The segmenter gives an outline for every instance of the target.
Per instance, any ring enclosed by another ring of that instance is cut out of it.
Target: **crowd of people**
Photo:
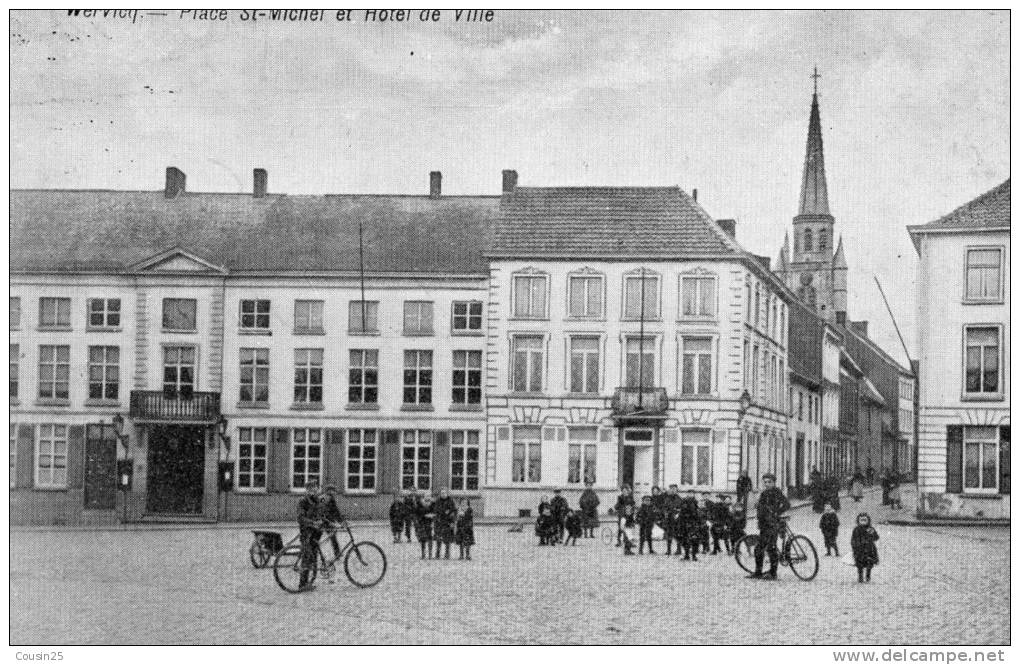
[[[455,543],[459,546],[459,560],[471,560],[471,548],[475,543],[474,533],[473,510],[469,499],[464,505],[459,505],[449,494],[447,489],[443,488],[436,497],[429,496],[425,491],[411,492],[403,496],[395,495],[389,511],[390,525],[394,543],[400,543],[402,534],[410,543],[412,528],[421,549],[421,559],[450,559],[450,546]]]

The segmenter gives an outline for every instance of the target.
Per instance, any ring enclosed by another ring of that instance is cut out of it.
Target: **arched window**
[[[804,230],[803,249],[804,252],[813,252],[813,239],[812,230],[808,228]]]
[[[826,251],[827,247],[827,233],[824,228],[819,230],[818,241],[818,251],[822,252]]]

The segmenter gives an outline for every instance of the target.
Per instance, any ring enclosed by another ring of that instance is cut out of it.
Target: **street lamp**
[[[742,420],[747,411],[750,407],[752,403],[752,398],[748,391],[745,389],[739,398],[740,402],[739,409],[739,416],[741,420]]]

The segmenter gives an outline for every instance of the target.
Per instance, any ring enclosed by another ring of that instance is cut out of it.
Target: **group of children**
[[[716,555],[725,550],[726,554],[732,554],[735,544],[746,533],[746,515],[742,504],[732,505],[730,495],[720,494],[714,502],[706,495],[700,503],[692,491],[681,497],[674,484],[666,493],[655,492],[650,496],[643,496],[639,508],[624,498],[620,503],[619,528],[625,555],[633,555],[635,529],[638,536],[638,555],[643,554],[646,543],[650,554],[655,554],[653,547],[653,530],[657,526],[663,530],[666,546],[666,555],[672,555],[675,543],[677,557],[682,554],[685,560],[697,560],[698,553]]]
[[[872,525],[870,516],[863,512],[857,515],[856,525],[851,535],[851,547],[853,555],[854,564],[858,571],[858,582],[870,582],[872,568],[878,564],[878,554],[875,542],[879,539],[879,535]],[[831,504],[826,504],[819,525],[822,532],[826,551],[825,556],[835,555],[840,556],[838,545],[839,518]]]
[[[421,547],[421,559],[450,559],[450,544],[455,543],[459,546],[459,560],[471,560],[471,547],[475,544],[473,518],[473,511],[469,499],[462,511],[444,487],[436,498],[429,496],[423,491],[409,494],[402,498],[396,494],[389,510],[390,525],[394,543],[400,543],[402,534],[406,535],[406,541],[411,543],[411,530],[413,525],[415,535]]]

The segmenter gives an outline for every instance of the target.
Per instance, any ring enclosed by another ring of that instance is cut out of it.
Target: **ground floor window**
[[[963,430],[964,442],[963,468],[964,486],[965,491],[994,491],[998,490],[999,434],[999,427],[971,426],[965,426]]]
[[[67,487],[67,426],[55,424],[41,424],[39,430],[39,436],[37,444],[36,475],[35,483],[37,487]]]
[[[401,486],[405,490],[427,490],[431,489],[432,432],[427,430],[405,430],[403,433],[402,450]]]
[[[295,428],[293,432],[292,453],[292,488],[296,489],[303,488],[311,482],[321,483],[322,443],[321,439],[322,433],[320,429]]]
[[[479,443],[480,435],[478,431],[470,430],[453,430],[451,434],[451,490],[477,490],[479,486],[479,460],[480,448]]]
[[[541,447],[540,428],[536,426],[526,426],[513,428],[512,469],[512,481],[536,483],[541,481]]]
[[[237,489],[265,489],[267,478],[267,456],[268,434],[267,428],[240,427],[238,431],[238,452]]]
[[[596,483],[596,469],[597,449],[596,445],[597,433],[597,428],[576,428],[569,431],[570,441],[568,447],[568,483]]]
[[[711,432],[707,430],[681,430],[681,468],[680,485],[688,485],[707,486],[711,484]]]
[[[376,471],[378,435],[375,429],[353,429],[348,431],[346,485],[348,490],[374,490],[376,486]]]

